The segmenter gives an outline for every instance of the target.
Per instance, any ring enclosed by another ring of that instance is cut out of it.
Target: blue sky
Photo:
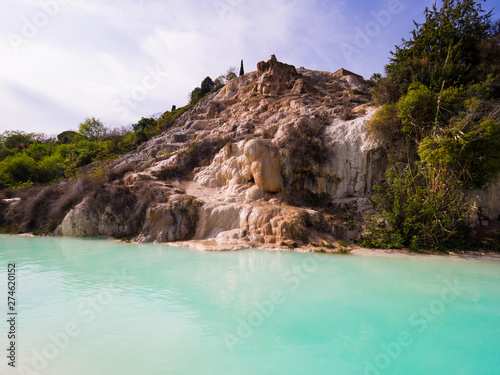
[[[65,130],[76,130],[84,118],[94,116],[102,120],[109,128],[133,123],[144,117],[187,104],[188,93],[207,75],[215,78],[244,59],[246,72],[255,70],[257,62],[268,59],[274,53],[280,61],[311,69],[333,71],[343,67],[369,78],[373,72],[382,72],[391,51],[413,28],[413,21],[422,22],[424,8],[433,4],[433,0],[205,0],[4,0],[0,20],[0,82],[0,132],[7,130],[21,130],[55,135]],[[488,0],[483,7],[500,9],[500,0]]]

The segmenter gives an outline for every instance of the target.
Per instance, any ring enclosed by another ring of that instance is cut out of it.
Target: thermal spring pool
[[[0,363],[0,374],[101,375],[252,374],[361,374],[455,374],[500,374],[500,261],[463,259],[454,257],[336,255],[257,250],[230,252],[209,252],[152,244],[140,245],[104,240],[57,238],[36,238],[1,235],[0,240],[0,268],[2,311],[0,330],[3,353]]]

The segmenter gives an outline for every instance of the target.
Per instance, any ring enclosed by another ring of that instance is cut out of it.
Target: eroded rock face
[[[500,182],[488,185],[485,189],[476,192],[475,201],[478,209],[480,213],[485,219],[492,220],[496,220],[500,219]]]
[[[276,193],[280,191],[283,187],[283,182],[281,176],[281,171],[278,151],[269,141],[260,139],[252,139],[245,144],[244,149],[244,154],[249,168],[245,171],[249,171],[257,186],[264,191]],[[246,175],[248,181],[249,179],[250,175]]]
[[[208,187],[226,188],[235,191],[244,189],[249,182],[254,181],[258,188],[265,192],[277,193],[285,188],[283,178],[293,184],[297,179],[301,179],[300,189],[304,189],[316,195],[329,195],[333,200],[349,197],[366,197],[370,195],[372,187],[383,180],[387,166],[387,162],[384,148],[376,142],[369,139],[366,134],[366,123],[373,113],[375,109],[369,109],[366,114],[350,121],[343,121],[334,119],[325,127],[324,137],[328,145],[328,152],[323,155],[324,161],[321,165],[312,164],[306,169],[301,169],[301,174],[308,178],[301,178],[288,159],[281,155],[276,143],[280,144],[280,138],[285,136],[283,132],[278,131],[273,141],[258,138],[239,142],[223,148],[216,156],[210,166],[204,168],[194,177],[196,181]],[[292,155],[291,159],[305,157],[304,155]]]
[[[68,213],[64,219],[59,229],[61,235],[71,237],[104,237],[121,238],[129,235],[131,228],[127,218],[122,215],[114,213],[110,206],[106,206],[99,210],[89,206],[88,200],[84,200]]]
[[[307,197],[311,200],[323,199],[325,204],[351,204],[347,201],[366,202],[374,184],[382,180],[387,166],[384,146],[368,139],[365,132],[366,122],[375,111],[369,105],[368,88],[357,75],[302,70],[280,62],[273,55],[269,61],[258,63],[257,70],[231,80],[221,89],[205,98],[178,119],[172,128],[143,144],[137,150],[119,158],[116,165],[134,164],[142,167],[140,171],[127,174],[118,183],[144,193],[145,187],[150,186],[165,192],[163,197],[151,199],[141,223],[141,228],[135,240],[142,242],[167,242],[193,239],[258,246],[280,247],[332,240],[337,236],[352,239],[360,232],[359,228],[344,228],[342,220],[318,209],[308,208],[306,203],[290,203],[287,197]],[[67,215],[62,227],[62,234],[76,236],[116,236],[129,230],[126,216],[106,217],[106,206],[91,209],[83,203]],[[205,160],[191,173],[177,179],[170,178],[172,171],[195,150],[196,144],[219,145],[213,158]],[[340,118],[348,108],[354,118],[346,122]]]
[[[256,91],[260,94],[267,95],[280,95],[290,90],[294,87],[299,76],[294,66],[278,62],[274,54],[272,55],[270,60],[267,62],[260,61],[257,66],[258,70],[257,71],[260,75],[257,81]]]
[[[193,197],[184,195],[175,195],[171,196],[168,203],[160,203],[148,208],[144,224],[140,234],[135,240],[139,242],[171,242],[189,240],[193,238],[197,227],[199,214],[198,209],[201,203]]]
[[[305,245],[311,240],[319,240],[318,232],[327,225],[323,216],[317,211],[286,206],[275,205],[271,203],[263,202],[259,204],[241,204],[231,203],[227,204],[215,203],[204,204],[200,209],[199,223],[194,240],[214,240],[224,243],[228,243],[244,241],[250,243],[254,246],[287,246],[291,243],[298,245]]]
[[[258,187],[263,191],[276,193],[282,190],[283,184],[278,150],[270,141],[261,139],[251,139],[226,146],[218,153],[209,167],[204,169],[196,175],[194,180],[208,187],[231,188],[245,185],[249,182],[254,181]]]

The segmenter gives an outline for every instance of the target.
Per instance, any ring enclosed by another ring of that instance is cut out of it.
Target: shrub
[[[370,91],[374,97],[377,104],[382,105],[389,103],[394,103],[398,101],[405,89],[406,84],[403,81],[403,76],[396,74],[392,74],[387,77],[382,78],[377,82],[375,87]]]
[[[36,179],[35,175],[37,168],[37,164],[35,160],[27,155],[22,153],[20,153],[13,156],[8,157],[1,162],[0,163],[0,187],[13,187],[21,183],[32,182]]]
[[[414,250],[422,248],[442,249],[453,241],[463,239],[467,231],[466,226],[471,215],[471,209],[465,200],[464,194],[459,190],[453,182],[453,176],[448,176],[441,171],[433,168],[425,167],[420,163],[416,163],[413,170],[408,165],[404,168],[399,164],[387,172],[387,181],[383,187],[379,186],[375,188],[375,193],[371,199],[372,206],[377,210],[378,214],[370,218],[368,232],[365,236],[363,245],[370,247],[380,247],[399,248],[408,247]]]
[[[485,102],[474,100],[469,102],[468,112],[453,118],[450,128],[443,130],[440,135],[426,137],[419,145],[418,152],[420,157],[426,164],[435,168],[445,168],[455,176],[455,181],[464,187],[471,188],[480,188],[490,182],[495,182],[500,172],[500,105],[495,101]]]
[[[340,118],[345,121],[346,121],[350,120],[354,118],[352,109],[352,105],[348,99],[345,99],[343,102],[340,113]]]
[[[397,105],[393,104],[386,104],[379,108],[367,123],[367,127],[368,135],[373,138],[387,143],[392,142],[397,139],[401,138],[402,134],[401,128],[402,124],[398,114],[399,114]]]
[[[159,132],[164,131],[172,127],[176,120],[185,112],[193,107],[192,105],[188,105],[181,108],[176,109],[169,112],[165,112],[157,121],[157,131]]]
[[[57,135],[57,138],[60,143],[65,144],[69,144],[74,142],[83,136],[80,135],[80,134],[74,131],[69,130],[61,133]]]
[[[418,142],[431,132],[433,127],[437,109],[437,96],[427,87],[421,84],[416,83],[411,85],[407,94],[400,99],[398,103],[399,113],[403,126],[402,131]]]
[[[31,144],[35,142],[40,135],[33,133],[26,133],[22,131],[6,131],[0,136],[0,140],[4,147],[9,149],[26,147]]]
[[[103,123],[99,119],[93,118],[86,118],[83,122],[79,124],[79,133],[84,137],[91,141],[96,141],[100,139],[105,135],[107,130]]]
[[[144,117],[139,120],[138,123],[132,125],[134,131],[136,132],[140,131],[144,131],[148,128],[150,128],[154,127],[155,123],[155,120],[152,118],[144,118]]]
[[[4,226],[15,232],[27,232],[48,233],[54,230],[60,223],[67,212],[72,207],[65,207],[64,213],[60,211],[60,207],[57,202],[63,200],[71,191],[68,186],[56,185],[40,185],[29,188],[20,188],[15,191],[14,195],[21,198],[20,202],[9,205],[6,209],[6,213],[4,221]]]
[[[291,165],[294,172],[298,172],[310,170],[315,165],[320,165],[326,161],[325,156],[329,153],[324,141],[322,135],[326,125],[326,119],[322,118],[303,118],[293,125],[289,125],[284,137],[280,138],[277,145],[279,147],[282,158],[285,160],[285,164]]]
[[[64,160],[56,154],[53,154],[42,159],[38,164],[37,172],[38,176],[37,181],[40,182],[47,182],[56,181],[64,177]]]

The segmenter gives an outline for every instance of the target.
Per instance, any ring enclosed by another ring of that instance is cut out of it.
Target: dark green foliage
[[[373,73],[369,80],[369,82],[373,84],[377,83],[382,79],[382,75],[379,73]]]
[[[401,74],[395,72],[377,81],[376,86],[372,89],[372,93],[374,97],[376,102],[380,105],[388,104],[393,103],[398,101],[402,94],[402,91],[407,88],[407,84],[403,84],[403,78]]]
[[[404,96],[399,100],[398,105],[399,111],[398,116],[401,120],[402,124],[402,131],[408,135],[417,143],[427,134],[428,134],[433,127],[437,109],[437,95],[432,92],[429,88],[419,83],[414,83],[409,87],[407,95]]]
[[[215,85],[213,81],[210,77],[207,76],[202,82],[201,85],[201,94],[202,98],[204,96],[214,89]]]
[[[189,105],[173,110],[169,112],[165,112],[157,121],[157,128],[159,132],[164,131],[172,127],[175,122],[181,115],[187,111],[192,108],[192,105]]]
[[[440,10],[435,2],[431,9],[426,8],[425,12],[426,20],[423,24],[415,24],[416,28],[412,32],[412,38],[398,46],[392,54],[391,63],[386,66],[386,73],[390,76],[397,74],[402,75],[404,81],[409,83],[418,81],[428,87],[433,91],[439,91],[444,80],[448,86],[457,86],[469,84],[485,77],[481,77],[482,48],[484,41],[490,38],[490,20],[491,13],[485,13],[482,9],[481,1],[469,0],[445,0]]]
[[[369,247],[409,248],[413,250],[422,249],[440,249],[453,242],[464,239],[466,232],[466,225],[471,213],[471,209],[465,200],[464,195],[448,176],[439,176],[439,171],[417,163],[413,171],[409,166],[405,168],[399,165],[388,171],[386,184],[382,187],[377,187],[371,202],[380,215],[372,217],[363,244]]]
[[[470,188],[480,188],[490,182],[496,182],[500,168],[500,105],[498,101],[482,101],[477,99],[468,101],[468,107],[466,112],[454,118],[449,127],[445,129],[437,135],[426,137],[419,145],[418,152],[421,159],[428,165],[445,170],[454,175],[456,179],[462,186]]]
[[[419,156],[426,163],[436,168],[445,168],[447,172],[455,174],[456,182],[465,187],[481,187],[494,180],[500,171],[498,159],[498,110],[494,103],[498,103],[500,82],[499,44],[500,38],[498,23],[490,23],[491,13],[484,13],[480,2],[472,0],[447,0],[439,10],[436,4],[425,12],[426,20],[424,24],[417,24],[411,39],[396,48],[390,63],[386,67],[387,78],[380,79],[373,92],[379,103],[385,104],[374,117],[369,126],[373,135],[386,140],[389,132],[404,134],[408,149],[419,149]],[[387,126],[382,125],[381,118]],[[394,106],[397,102],[397,112]]]
[[[196,87],[190,94],[190,99],[189,103],[190,105],[194,105],[200,101],[202,97],[203,97],[201,88],[200,87]]]
[[[137,123],[132,125],[133,130],[136,132],[140,131],[144,131],[148,128],[154,127],[155,125],[155,120],[152,118],[144,118],[144,117]]]
[[[62,132],[59,136],[59,141],[55,142],[51,139],[47,139],[40,135],[31,135],[27,136],[21,132],[6,132],[2,137],[2,143],[15,147],[9,148],[2,145],[0,149],[0,188],[14,188],[21,185],[54,182],[66,177],[75,177],[81,168],[97,160],[109,159],[132,150],[141,143],[149,139],[147,135],[141,132],[135,133],[126,129],[111,131],[99,141],[90,141],[73,131]],[[22,147],[18,147],[18,141],[25,142]]]
[[[7,157],[0,164],[0,188],[15,186],[17,184],[21,184],[33,181],[34,176],[37,169],[37,163],[34,159],[23,153],[21,153],[16,155]]]
[[[78,133],[74,131],[65,131],[57,135],[57,138],[59,142],[65,144],[69,144],[75,142],[81,135]]]
[[[196,87],[190,94],[190,100],[189,104],[194,105],[213,90],[216,88],[216,84],[214,82],[211,78],[207,76],[202,82],[200,87]]]
[[[15,148],[22,149],[27,147],[34,142],[38,139],[37,134],[33,133],[26,133],[22,131],[5,131],[0,137],[0,143],[9,150]]]
[[[416,149],[422,163],[413,171],[408,168],[392,170],[383,191],[379,190],[373,202],[380,216],[371,221],[372,234],[367,242],[370,246],[431,247],[463,237],[467,214],[466,206],[460,194],[463,189],[484,187],[488,183],[497,181],[500,171],[500,121],[499,117],[500,79],[500,37],[497,23],[490,23],[491,13],[483,12],[480,1],[468,0],[445,0],[440,10],[436,5],[425,11],[426,21],[412,32],[412,38],[396,48],[390,63],[386,67],[387,77],[380,79],[373,90],[374,96],[382,106],[368,124],[372,136],[391,141],[391,135],[402,134],[407,148],[408,160]]]
[[[243,60],[241,60],[240,70],[239,72],[239,76],[241,76],[245,74],[244,71],[244,69]]]

